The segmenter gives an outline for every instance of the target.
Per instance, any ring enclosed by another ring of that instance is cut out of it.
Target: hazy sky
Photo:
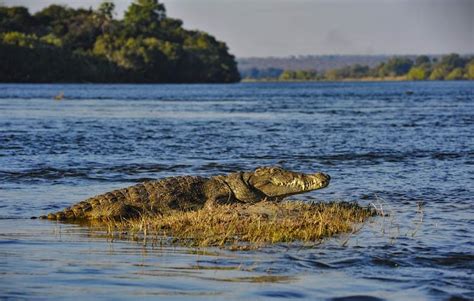
[[[239,57],[258,56],[281,56],[315,54],[442,54],[451,52],[466,53],[474,53],[474,0],[238,0],[161,0],[166,5],[169,16],[182,19],[186,28],[204,30],[227,42],[231,52]],[[52,3],[66,4],[72,7],[96,7],[102,0],[0,0],[5,5],[24,5],[35,11]],[[115,0],[119,17],[132,0]]]

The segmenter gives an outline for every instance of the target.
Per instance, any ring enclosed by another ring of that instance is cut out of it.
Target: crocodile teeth
[[[310,190],[316,188],[320,186],[318,179],[312,179],[304,180],[296,178],[290,182],[286,183],[280,182],[274,182],[275,185],[280,186],[290,187],[297,188],[304,190]]]

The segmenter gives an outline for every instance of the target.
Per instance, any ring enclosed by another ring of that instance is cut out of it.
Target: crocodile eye
[[[273,173],[278,172],[280,172],[282,171],[282,168],[277,166],[273,167],[269,170]]]
[[[259,167],[255,169],[255,173],[257,174],[261,174],[265,172],[268,168],[266,167]]]

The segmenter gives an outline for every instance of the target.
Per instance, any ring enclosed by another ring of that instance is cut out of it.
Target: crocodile
[[[51,213],[39,218],[54,220],[102,220],[140,217],[142,215],[159,215],[170,210],[196,210],[208,206],[212,206],[220,204],[243,203],[256,203],[264,200],[277,202],[289,196],[327,187],[331,178],[328,174],[321,173],[307,174],[286,170],[280,167],[260,167],[250,172],[242,171],[234,172],[227,175],[219,175],[208,178],[197,176],[181,176],[165,178],[160,180],[148,181],[125,188],[116,190],[90,198],[75,204],[59,212]]]

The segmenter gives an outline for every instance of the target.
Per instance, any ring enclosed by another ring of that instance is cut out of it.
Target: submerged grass
[[[362,207],[355,203],[341,202],[319,203],[310,203],[299,201],[287,201],[280,203],[261,202],[253,205],[241,204],[224,205],[187,212],[175,211],[159,216],[143,216],[139,218],[119,221],[115,220],[99,222],[106,226],[109,235],[139,239],[174,243],[181,245],[203,247],[214,246],[235,249],[251,249],[274,243],[307,242],[317,242],[321,240],[338,234],[356,231],[356,226],[376,214],[376,210]]]

